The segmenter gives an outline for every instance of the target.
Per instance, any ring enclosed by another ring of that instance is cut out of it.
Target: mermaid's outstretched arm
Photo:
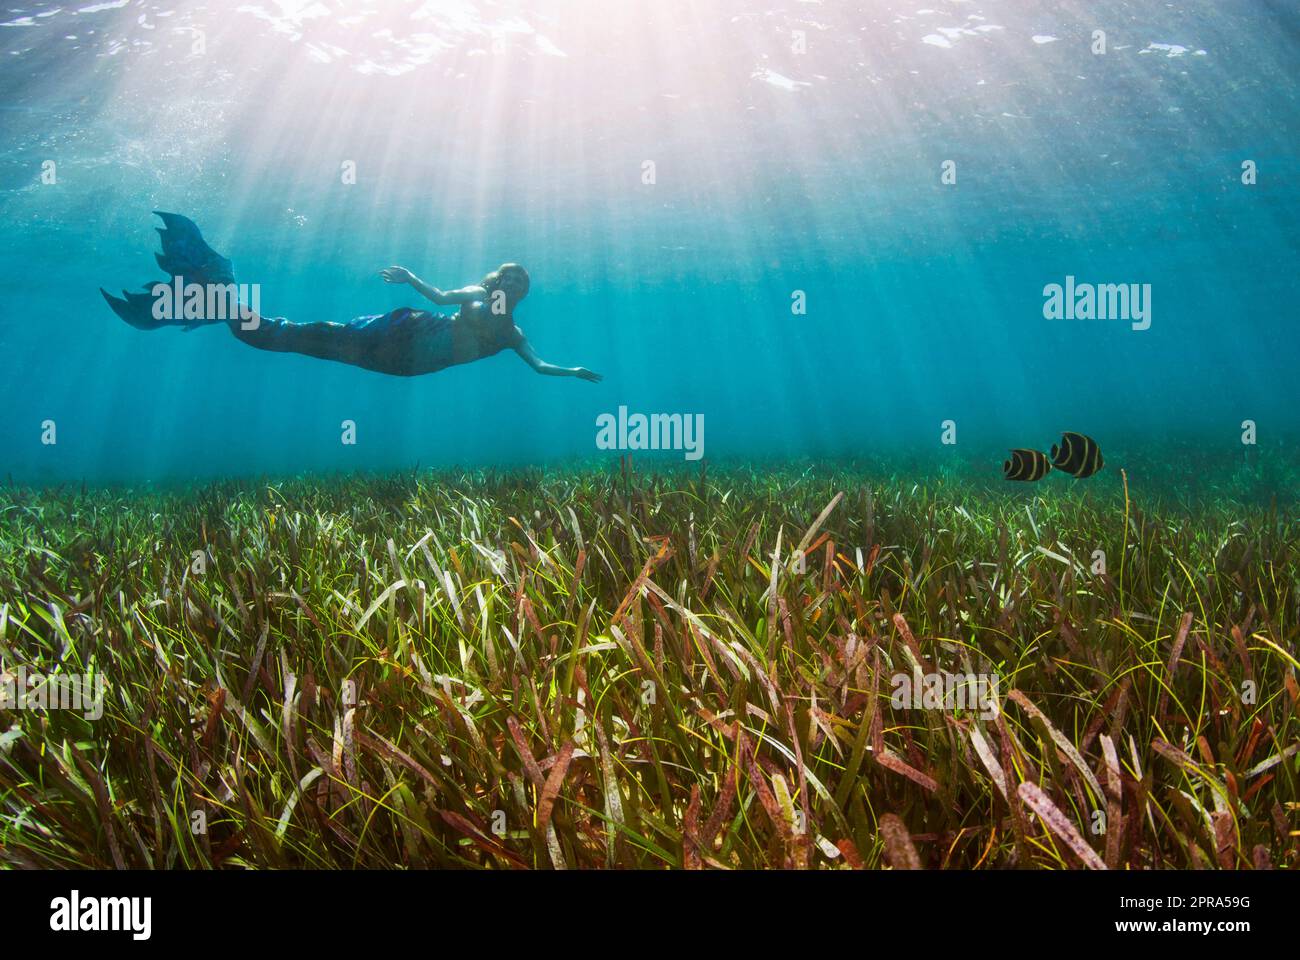
[[[426,283],[404,267],[392,266],[380,272],[386,282],[399,284],[404,283],[411,285],[415,290],[434,303],[440,305],[462,304],[485,301],[487,297],[487,290],[481,286],[473,285],[450,291],[444,291]]]
[[[554,376],[573,376],[591,382],[598,382],[603,379],[602,375],[582,367],[565,368],[541,360],[526,337],[519,331],[519,339],[514,348],[521,358],[540,374]]]

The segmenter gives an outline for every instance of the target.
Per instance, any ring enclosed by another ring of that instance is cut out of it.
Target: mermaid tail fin
[[[139,329],[149,330],[173,324],[173,320],[157,319],[153,316],[154,298],[151,294],[123,292],[123,298],[114,297],[101,287],[100,292],[110,307],[118,316],[129,324]]]
[[[144,285],[148,293],[130,293],[124,290],[122,298],[114,297],[101,288],[101,293],[110,307],[119,317],[136,328],[150,330],[166,326],[182,326],[187,332],[206,323],[225,322],[226,316],[208,318],[201,309],[198,316],[186,316],[179,304],[172,304],[176,309],[155,311],[160,302],[151,291],[160,284],[173,287],[178,279],[186,286],[197,284],[206,288],[212,285],[234,285],[233,267],[230,260],[220,255],[205,242],[197,225],[186,216],[160,211],[153,212],[164,221],[164,228],[157,228],[163,252],[154,254],[158,264],[171,278],[167,281],[155,281]]]
[[[183,215],[158,211],[153,212],[164,221],[164,228],[156,228],[160,236],[163,252],[155,255],[158,265],[174,278],[179,275],[188,283],[208,284],[215,283],[228,284],[234,282],[233,268],[230,260],[217,253],[205,242],[196,224]]]

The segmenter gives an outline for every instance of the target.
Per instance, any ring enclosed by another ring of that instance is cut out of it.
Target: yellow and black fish
[[[1060,443],[1051,447],[1051,458],[1053,466],[1078,478],[1090,477],[1099,471],[1103,465],[1103,459],[1097,443],[1092,439],[1079,433],[1065,432]]]
[[[1012,449],[1011,458],[1004,462],[1003,466],[1005,480],[1034,481],[1041,479],[1051,470],[1051,466],[1046,455],[1039,451],[1028,449]]]

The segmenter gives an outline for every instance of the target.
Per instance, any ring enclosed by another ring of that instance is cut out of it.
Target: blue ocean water
[[[1300,351],[1300,172],[1296,64],[1300,9],[1283,1],[1030,3],[1008,0],[613,2],[158,2],[110,2],[9,4],[0,19],[0,472],[23,482],[119,482],[445,465],[552,463],[595,456],[596,417],[619,410],[704,415],[706,458],[952,456],[943,428],[951,420],[961,454],[998,464],[1009,446],[1046,446],[1070,428],[1130,451],[1178,438],[1239,456],[1243,422],[1254,421],[1263,447],[1300,438],[1295,380]],[[515,317],[544,360],[602,372],[603,383],[537,376],[511,352],[410,380],[244,346],[223,329],[137,331],[118,320],[100,297],[158,279],[154,209],[186,214],[259,292],[265,314],[335,322],[426,302],[377,275],[395,263],[446,289],[472,283],[506,260],[525,264],[533,284]],[[1119,319],[1047,319],[1044,287],[1067,279],[1149,289],[1150,328]],[[343,421],[356,423],[356,444],[341,443]]]

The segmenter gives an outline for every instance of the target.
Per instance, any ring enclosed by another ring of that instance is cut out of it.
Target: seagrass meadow
[[[7,488],[0,516],[0,654],[7,672],[102,674],[108,688],[100,720],[67,710],[0,710],[0,863],[10,867],[175,868],[709,868],[1292,868],[1297,867],[1299,528],[1294,464],[1264,478],[1252,467],[1197,474],[1194,500],[1173,480],[1156,487],[1136,461],[1091,481],[1015,487],[961,466],[934,472],[813,462],[652,469],[626,461],[564,468],[235,481],[168,489]],[[996,676],[992,709],[898,705],[892,678],[917,672]]]

